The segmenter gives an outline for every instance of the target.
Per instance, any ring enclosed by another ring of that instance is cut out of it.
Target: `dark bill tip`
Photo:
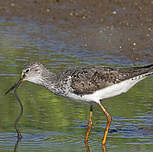
[[[14,84],[11,88],[6,91],[5,94],[6,95],[11,91],[20,85],[23,81],[23,79],[21,77],[18,82]]]

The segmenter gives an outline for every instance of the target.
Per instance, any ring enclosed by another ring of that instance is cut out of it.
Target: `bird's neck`
[[[41,85],[48,89],[54,93],[56,93],[57,89],[56,91],[56,87],[55,87],[58,82],[58,79],[56,73],[51,72],[47,70],[46,70],[43,75],[42,78]]]

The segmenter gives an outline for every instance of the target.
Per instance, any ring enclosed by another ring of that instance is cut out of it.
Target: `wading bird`
[[[90,104],[90,112],[88,128],[85,138],[85,142],[86,144],[92,125],[92,121],[93,105],[98,105],[105,115],[107,119],[107,123],[102,141],[102,145],[105,145],[106,139],[110,125],[111,121],[111,117],[104,107],[101,103],[102,99],[108,98],[119,95],[126,92],[138,82],[142,80],[148,76],[153,74],[153,64],[145,66],[138,67],[120,68],[116,67],[100,66],[83,66],[67,68],[68,69],[55,73],[54,73],[45,68],[41,63],[35,62],[36,63],[31,63],[26,66],[22,71],[21,77],[17,83],[6,92],[6,94],[12,90],[17,87],[24,81],[29,81],[39,85],[43,86],[49,90],[53,93],[57,95],[65,97],[81,103],[85,103]]]

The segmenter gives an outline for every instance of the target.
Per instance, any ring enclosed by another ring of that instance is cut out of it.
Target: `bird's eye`
[[[28,73],[30,69],[28,69],[24,72],[27,73]]]

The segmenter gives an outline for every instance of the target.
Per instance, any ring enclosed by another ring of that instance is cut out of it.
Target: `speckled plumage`
[[[74,90],[74,93],[79,94],[88,94],[92,93],[97,90],[102,89],[104,88],[128,79],[133,78],[137,76],[145,74],[149,72],[150,70],[150,68],[141,67],[141,68],[136,67],[134,68],[117,68],[101,66],[86,66],[84,67],[78,67],[73,69],[67,70],[66,70],[65,74],[68,73],[71,75],[72,81],[71,86]],[[152,69],[152,66],[151,67]]]

